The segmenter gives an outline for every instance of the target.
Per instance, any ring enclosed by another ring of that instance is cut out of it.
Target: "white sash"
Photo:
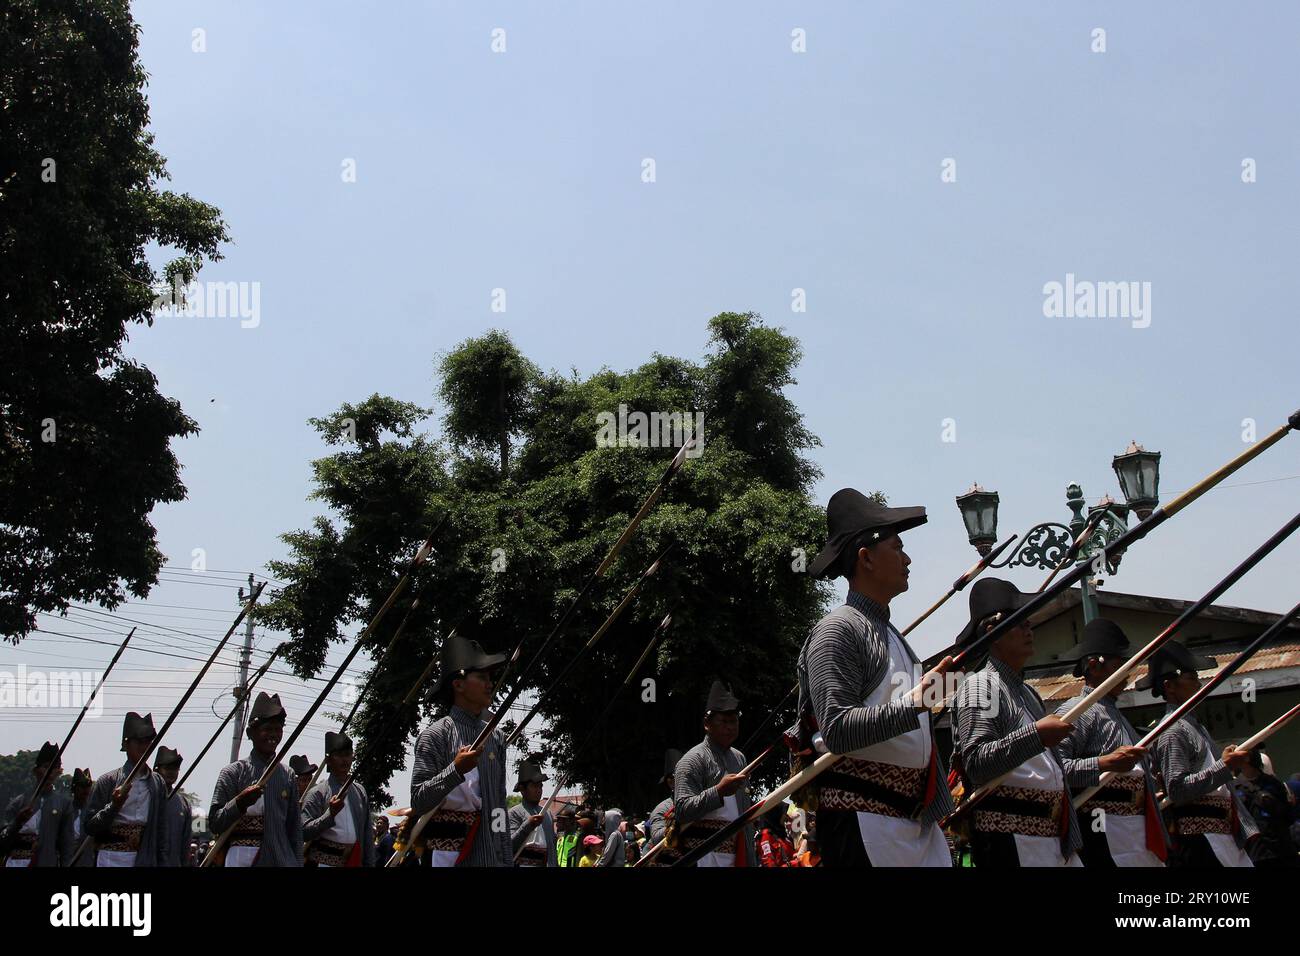
[[[479,769],[476,765],[465,777],[463,782],[454,789],[445,800],[440,809],[453,810],[462,812],[481,811],[482,807]],[[431,854],[431,866],[436,867],[453,867],[461,851],[447,850],[433,850]],[[481,838],[483,824],[480,822],[480,831],[474,839]]]

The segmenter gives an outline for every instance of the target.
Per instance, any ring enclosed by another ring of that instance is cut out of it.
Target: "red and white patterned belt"
[[[974,815],[974,826],[977,831],[988,833],[1008,833],[1029,836],[1060,837],[1065,810],[1065,792],[1021,787],[1000,786],[996,788],[978,806]]]
[[[1234,832],[1235,816],[1235,807],[1231,798],[1225,795],[1215,793],[1200,798],[1189,804],[1170,808],[1168,812],[1171,829],[1175,829],[1181,835],[1224,834],[1229,836]]]
[[[1145,777],[1141,775],[1122,775],[1109,781],[1093,796],[1086,801],[1079,810],[1086,815],[1098,809],[1109,815],[1124,816],[1142,816],[1145,812],[1145,802],[1146,786]]]
[[[924,799],[929,768],[913,768],[843,756],[833,767],[823,773],[817,803],[818,809],[864,812],[890,817],[909,819],[915,817]]]

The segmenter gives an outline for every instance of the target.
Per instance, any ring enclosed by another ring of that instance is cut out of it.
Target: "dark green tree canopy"
[[[227,234],[216,207],[157,188],[167,176],[163,157],[153,149],[134,22],[126,0],[4,0],[0,5],[0,331],[4,360],[0,364],[0,634],[16,641],[33,629],[36,611],[63,610],[71,600],[94,601],[112,609],[130,594],[145,597],[163,562],[149,514],[156,503],[179,501],[186,495],[169,442],[198,430],[176,402],[160,394],[152,372],[121,354],[130,325],[152,321],[158,278],[145,255],[152,243],[182,254],[162,271],[187,282],[204,259],[216,259]]]
[[[414,707],[400,717],[403,732],[382,740],[371,739],[453,626],[491,650],[510,650],[522,637],[527,660],[626,525],[677,449],[597,444],[599,414],[630,411],[703,413],[704,453],[688,461],[530,684],[544,688],[602,621],[648,564],[670,541],[677,545],[666,564],[527,731],[530,750],[556,762],[593,796],[635,810],[657,803],[663,750],[688,747],[702,739],[703,699],[715,676],[730,682],[744,703],[745,723],[754,727],[792,685],[798,648],[824,604],[824,592],[802,570],[801,554],[820,547],[825,531],[823,509],[809,498],[816,470],[803,454],[817,442],[782,391],[792,380],[799,353],[795,340],[751,314],[728,314],[713,319],[710,351],[700,363],[659,354],[628,373],[601,370],[587,378],[539,373],[500,332],[463,343],[440,363],[462,383],[440,389],[444,440],[423,433],[424,408],[377,396],[312,423],[342,450],[315,463],[316,493],[331,509],[312,529],[284,535],[293,555],[271,567],[289,585],[257,612],[264,621],[292,633],[294,665],[306,676],[320,668],[329,645],[353,634],[384,600],[419,542],[441,518],[436,548],[417,583],[370,640],[375,654],[387,644],[417,589],[425,595],[391,664],[380,671],[357,719],[362,778],[376,793],[403,762],[410,736],[431,712]],[[638,684],[622,697],[595,746],[584,754],[571,753],[669,609],[675,625],[641,675],[654,681],[652,692]],[[465,381],[494,388],[500,376],[477,377],[473,356],[484,356],[494,369],[524,370],[512,381],[520,416],[502,420]],[[485,456],[503,421],[518,452],[505,470]],[[346,442],[344,420],[352,421],[356,443]]]

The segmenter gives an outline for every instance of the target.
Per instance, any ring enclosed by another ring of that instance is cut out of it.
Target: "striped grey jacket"
[[[674,797],[669,797],[657,805],[653,810],[647,822],[648,847],[660,842],[665,835],[667,822],[666,815],[674,805]]]
[[[302,818],[298,803],[295,776],[282,764],[277,764],[266,785],[263,798],[264,828],[261,847],[256,864],[260,867],[301,867],[303,863]],[[249,757],[228,765],[220,771],[214,791],[208,824],[212,834],[220,834],[237,822],[243,815],[235,800],[243,790],[257,782],[266,770],[270,760],[254,750]]]
[[[305,795],[302,808],[302,828],[304,841],[309,842],[317,838],[332,825],[332,817],[329,811],[329,802],[338,792],[344,781],[329,773],[326,778],[315,785]],[[354,781],[350,785],[346,803],[340,813],[348,812],[352,814],[354,830],[361,845],[361,867],[375,867],[376,850],[369,798],[364,788]]]
[[[1141,737],[1122,712],[1114,698],[1107,696],[1084,712],[1075,723],[1075,731],[1056,747],[1056,752],[1068,777],[1096,772],[1100,778],[1099,758],[1123,746],[1135,745]],[[1157,807],[1154,766],[1149,755],[1141,759],[1147,793]],[[1056,712],[1060,717],[1081,701],[1091,688],[1085,687],[1084,692],[1061,705]],[[1161,833],[1167,847],[1169,841],[1161,820]],[[1073,791],[1078,792],[1085,788],[1074,786]]]
[[[531,816],[541,812],[541,804],[528,806],[522,801],[509,809],[508,818],[511,837],[512,854],[517,853],[524,844],[529,842],[535,828],[530,822]],[[556,866],[556,845],[553,819],[549,810],[543,816],[541,824],[546,852],[546,861],[544,866]]]
[[[436,808],[465,779],[454,767],[454,756],[462,746],[471,746],[487,722],[453,705],[447,715],[431,723],[420,735],[415,745],[411,787],[411,805],[416,817]],[[477,763],[482,801],[482,820],[471,850],[461,865],[474,867],[513,866],[513,856],[506,809],[504,736],[498,728],[487,741]]]
[[[674,814],[679,834],[685,830],[686,825],[722,807],[725,799],[717,790],[717,785],[725,774],[739,772],[747,764],[744,756],[738,749],[717,747],[707,738],[690,749],[677,764],[674,774]],[[752,826],[746,825],[743,829],[744,846],[750,849],[746,856],[747,865],[755,866]],[[748,784],[742,784],[734,794],[738,811],[742,812],[749,807]]]
[[[133,782],[132,786],[146,786],[149,791],[149,810],[135,860],[135,867],[167,866],[169,847],[164,802],[168,787],[160,775],[152,771],[147,771]],[[84,827],[85,833],[100,842],[107,840],[118,811],[111,802],[113,792],[132,769],[129,763],[98,777],[89,799]],[[94,853],[93,848],[88,847],[85,853]]]
[[[168,836],[168,855],[164,865],[174,867],[187,866],[187,859],[192,833],[192,809],[182,793],[176,791],[167,802],[165,813]]]
[[[1163,776],[1167,795],[1173,807],[1185,805],[1216,790],[1220,786],[1227,785],[1235,805],[1241,829],[1236,836],[1238,844],[1244,848],[1246,840],[1260,833],[1255,820],[1231,787],[1233,773],[1223,761],[1215,756],[1217,752],[1213,739],[1194,716],[1187,714],[1160,735],[1155,742],[1155,755]],[[1174,708],[1167,706],[1166,714]],[[1213,762],[1205,769],[1207,761]]]
[[[953,712],[954,750],[961,764],[966,785],[973,789],[990,782],[1047,750],[1061,768],[1066,787],[1081,788],[1095,785],[1099,777],[1096,761],[1077,760],[1073,770],[1067,771],[1055,749],[1045,749],[1034,723],[1046,715],[1042,700],[1034,689],[1025,683],[1022,675],[991,655],[984,667],[967,675],[954,697]],[[1083,845],[1073,807],[1067,804],[1070,847],[1076,851]]]
[[[811,708],[829,752],[844,754],[897,737],[921,727],[921,712],[900,696],[882,705],[864,706],[864,701],[884,681],[897,682],[904,691],[916,686],[912,674],[896,676],[889,673],[888,635],[893,628],[887,607],[851,590],[844,604],[821,619],[805,641],[798,660],[799,714]],[[932,802],[920,818],[922,822],[936,822],[953,810],[943,761],[936,756],[940,784]],[[905,647],[911,648],[893,630]]]
[[[67,794],[52,790],[42,795],[38,800],[37,808],[41,815],[36,830],[36,854],[32,865],[39,867],[51,867],[68,866],[76,848],[73,827],[74,812],[71,799]],[[7,805],[4,817],[4,827],[0,834],[0,858],[7,857],[17,842],[21,828],[17,823],[18,812],[25,805],[30,792],[17,794]],[[82,858],[90,854],[89,848]]]

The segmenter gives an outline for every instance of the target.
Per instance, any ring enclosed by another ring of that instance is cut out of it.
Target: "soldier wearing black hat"
[[[1072,727],[1055,715],[1048,715],[1037,692],[1024,681],[1023,670],[1033,653],[1033,631],[1024,617],[1017,626],[1006,631],[989,646],[986,664],[963,679],[953,703],[954,757],[968,792],[1009,774],[973,811],[971,842],[972,856],[975,867],[1082,866],[1077,853],[1083,842],[1067,786],[1086,787],[1097,783],[1099,770],[1082,762],[1068,774],[1054,748],[1072,732]],[[1033,598],[1002,579],[982,578],[974,583],[970,597],[971,619],[957,641],[964,647]]]
[[[675,781],[674,777],[676,765],[682,759],[682,753],[675,749],[670,749],[665,752],[664,772],[660,782],[666,786],[670,795],[653,809],[647,823],[647,850],[662,843],[673,815]],[[644,866],[670,866],[678,860],[680,856],[666,845],[662,850],[658,851],[653,859],[647,861]]]
[[[183,793],[178,791],[172,793],[166,804],[166,824],[168,831],[168,856],[163,865],[178,867],[187,865],[187,857],[192,834],[192,809]],[[161,745],[156,752],[154,768],[170,789],[175,786],[183,759],[178,751]]]
[[[166,820],[167,786],[160,776],[143,763],[135,776],[128,781],[127,777],[148,751],[155,736],[152,716],[129,712],[124,719],[121,749],[127,756],[124,766],[98,777],[90,798],[85,825],[86,835],[96,841],[95,866],[100,867],[150,867],[165,866],[170,853]]]
[[[375,843],[370,828],[370,806],[367,792],[355,781],[350,781],[346,794],[341,792],[353,764],[353,743],[345,733],[327,732],[325,736],[325,760],[329,775],[308,792],[302,806],[303,834],[307,844],[305,859],[306,865],[324,867],[373,867],[375,863]]]
[[[541,804],[543,783],[548,780],[537,763],[524,761],[520,766],[515,790],[521,794],[522,800],[509,810],[508,818],[513,849],[517,866],[533,868],[555,865],[556,848],[554,822],[549,811],[543,811]]]
[[[265,785],[257,784],[275,759],[287,716],[278,696],[259,692],[248,717],[246,733],[253,746],[249,756],[226,766],[219,773],[209,813],[209,827],[213,833],[221,833],[234,826],[234,830],[225,847],[223,865],[227,867],[271,866],[276,867],[301,867],[303,863],[302,819],[293,774],[282,764],[276,763]]]
[[[440,653],[440,674],[433,691],[436,700],[448,709],[447,715],[433,722],[420,734],[415,747],[411,787],[412,818],[435,811],[423,834],[428,837],[427,854],[433,866],[513,866],[506,808],[504,749],[504,735],[496,729],[479,750],[472,746],[488,723],[484,719],[495,692],[495,673],[505,661],[504,654],[487,654],[477,642],[454,635],[445,641]]]
[[[68,866],[76,848],[73,826],[74,813],[68,795],[54,791],[61,772],[58,745],[47,741],[37,754],[32,771],[35,783],[44,782],[34,802],[29,804],[30,793],[25,790],[13,798],[6,807],[4,828],[0,832],[0,857],[5,858],[5,867],[11,868]]]
[[[289,765],[294,775],[298,800],[301,803],[310,787],[318,769],[318,765],[311,763],[307,755],[297,755],[290,758]]]
[[[714,680],[706,702],[704,722],[705,738],[682,757],[674,771],[675,784],[672,840],[681,852],[688,852],[713,833],[723,828],[748,806],[747,775],[740,773],[747,764],[744,755],[732,746],[739,734],[740,702],[722,681]],[[696,865],[702,867],[752,866],[752,829],[747,825],[736,837],[734,843],[726,844],[703,856]]]
[[[805,641],[798,662],[800,722],[806,749],[843,755],[839,761],[816,780],[818,838],[825,867],[884,866],[951,866],[951,854],[937,821],[952,809],[942,764],[936,752],[928,706],[942,699],[939,686],[950,659],[923,676],[919,659],[890,620],[889,602],[907,589],[910,562],[899,535],[928,521],[923,507],[888,508],[853,489],[841,489],[827,505],[828,541],[808,570],[816,578],[843,576],[850,586],[845,604],[818,621]],[[920,683],[921,694],[909,693]]]
[[[1116,703],[1124,688],[1119,684],[1104,699],[1081,714],[1072,733],[1056,746],[1067,776],[1076,780],[1081,772],[1114,772],[1118,775],[1076,810],[1083,844],[1079,854],[1086,867],[1161,867],[1168,854],[1167,836],[1158,807],[1152,769],[1145,748],[1136,746],[1139,736]],[[1084,691],[1058,708],[1058,715],[1064,714],[1114,673],[1129,657],[1129,641],[1117,623],[1099,617],[1086,625],[1080,642],[1061,658],[1074,661],[1073,676],[1084,678]]]
[[[1259,835],[1256,823],[1229,787],[1235,772],[1244,768],[1249,754],[1230,745],[1222,749],[1221,757],[1213,738],[1190,712],[1157,737],[1154,748],[1170,804],[1166,814],[1172,843],[1168,864],[1172,867],[1248,867],[1253,865],[1245,849],[1248,841]],[[1198,671],[1215,668],[1215,662],[1196,654],[1177,641],[1170,640],[1154,653],[1148,664],[1148,674],[1136,685],[1168,701],[1167,713],[1188,700],[1201,685]]]

